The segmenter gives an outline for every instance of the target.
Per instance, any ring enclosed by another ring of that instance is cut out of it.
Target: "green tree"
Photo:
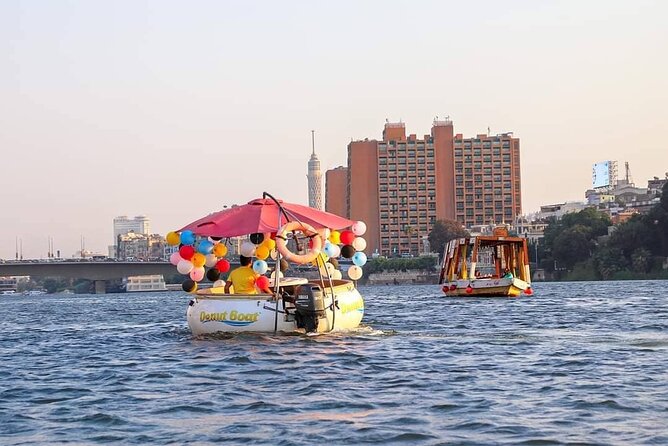
[[[576,263],[587,259],[592,255],[593,245],[591,238],[591,229],[582,225],[576,225],[571,227],[567,228],[560,232],[554,240],[553,255],[559,266],[571,270]]]
[[[615,247],[611,247],[609,244],[605,244],[597,249],[593,256],[593,264],[597,274],[600,279],[607,280],[611,279],[614,275],[614,274],[627,268],[628,264],[620,249]]]
[[[458,238],[468,237],[469,233],[457,222],[452,220],[437,220],[434,224],[431,231],[428,236],[428,238],[432,252],[437,252],[441,257],[445,246],[448,241]]]

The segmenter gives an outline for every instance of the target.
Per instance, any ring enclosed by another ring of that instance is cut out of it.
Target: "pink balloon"
[[[170,263],[176,266],[182,260],[183,260],[178,251],[174,251],[170,256]]]
[[[205,273],[205,268],[203,267],[196,267],[198,268],[193,268],[193,269],[190,273],[190,277],[193,281],[197,282],[201,281],[204,277]]]

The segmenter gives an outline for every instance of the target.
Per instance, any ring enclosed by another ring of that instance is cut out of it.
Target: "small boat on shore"
[[[446,244],[444,251],[439,280],[443,293],[448,296],[493,297],[518,297],[523,293],[527,295],[532,295],[531,280],[528,255],[527,242],[525,238],[509,236],[507,229],[499,227],[494,229],[494,234],[454,239]]]

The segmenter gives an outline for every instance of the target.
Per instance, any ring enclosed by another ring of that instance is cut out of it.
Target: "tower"
[[[308,194],[309,206],[319,210],[323,210],[322,189],[322,176],[320,168],[320,161],[315,153],[314,142],[314,132],[312,129],[312,154],[308,163],[308,172],[307,176],[308,182]]]

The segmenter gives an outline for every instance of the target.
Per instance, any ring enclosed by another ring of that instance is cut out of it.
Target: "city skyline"
[[[127,14],[130,3],[44,4],[10,1],[0,4],[0,52],[7,65],[0,73],[3,169],[0,182],[4,215],[0,225],[0,258],[13,259],[16,239],[22,240],[24,258],[46,258],[51,243],[66,257],[79,250],[83,236],[88,250],[105,253],[112,235],[112,219],[119,215],[148,215],[155,232],[164,234],[226,205],[245,203],[267,191],[287,201],[308,204],[308,189],[304,171],[311,147],[311,128],[318,133],[318,156],[323,172],[344,164],[349,141],[377,134],[385,120],[410,122],[414,133],[427,135],[432,119],[449,115],[463,135],[512,131],[522,140],[522,212],[532,213],[544,204],[584,199],[584,191],[590,187],[592,163],[607,160],[629,161],[637,186],[668,171],[668,148],[661,138],[666,111],[668,64],[659,55],[668,52],[668,32],[663,23],[668,5],[658,2],[565,2],[558,5],[527,2],[461,4],[436,2],[404,3],[342,3],[335,9],[308,3],[286,9],[268,2],[249,5],[203,2],[189,9],[176,2],[133,2],[133,14]],[[412,31],[382,30],[380,25],[400,18]],[[444,27],[443,17],[457,17]]]

